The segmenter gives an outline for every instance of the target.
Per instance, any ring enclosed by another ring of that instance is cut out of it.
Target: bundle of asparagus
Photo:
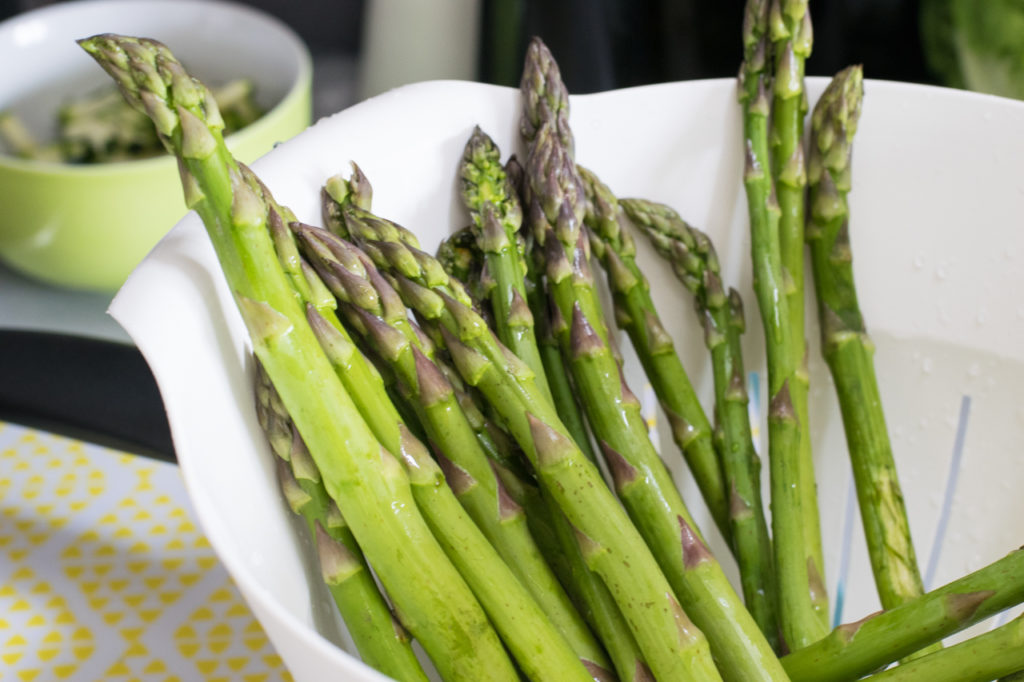
[[[351,176],[326,178],[321,192],[323,228],[302,222],[223,147],[223,120],[209,90],[187,74],[165,46],[147,39],[102,34],[80,42],[117,82],[128,103],[151,118],[165,147],[178,157],[187,204],[202,217],[253,343],[257,414],[276,455],[283,497],[309,528],[326,582],[365,662],[398,680],[424,680],[424,667],[409,644],[415,638],[444,680],[853,680],[917,654],[878,679],[986,679],[1024,669],[1020,620],[955,648],[926,649],[952,633],[1024,600],[1024,550],[941,588],[923,595],[870,364],[870,345],[856,304],[846,234],[850,152],[863,87],[858,68],[839,73],[814,110],[808,169],[803,166],[803,64],[811,45],[806,3],[750,0],[744,32],[745,60],[740,79],[756,292],[769,346],[771,533],[760,494],[760,464],[752,443],[740,339],[745,324],[738,292],[726,289],[711,240],[668,207],[641,199],[623,199],[575,161],[567,92],[552,56],[538,39],[529,45],[522,82],[524,156],[506,161],[483,130],[472,131],[457,171],[469,226],[428,254],[412,231],[372,212],[371,183],[356,165]],[[808,227],[826,356],[836,378],[884,612],[827,633],[820,544],[807,429],[807,379],[802,320],[803,192],[810,183]],[[672,435],[741,570],[742,599],[729,582],[652,444],[603,310],[591,258],[606,274],[616,324],[628,334],[671,425]],[[648,236],[696,301],[715,380],[713,421],[707,417],[659,315],[635,256],[633,230]],[[847,407],[870,389],[875,399]]]

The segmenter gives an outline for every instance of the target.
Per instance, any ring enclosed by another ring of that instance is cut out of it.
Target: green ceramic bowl
[[[294,32],[273,17],[245,6],[209,0],[83,0],[25,13],[0,24],[0,63],[12,65],[0,82],[0,110],[11,109],[40,136],[50,135],[57,107],[65,100],[113,83],[74,41],[98,33],[111,32],[155,38],[164,42],[201,80],[213,84],[244,76],[254,81],[257,99],[267,113],[254,123],[226,139],[237,158],[249,163],[307,127],[311,119],[311,60],[307,49]],[[148,252],[185,213],[176,164],[170,157],[94,165],[74,165],[24,160],[0,154],[0,261],[28,276],[59,286],[113,292]]]

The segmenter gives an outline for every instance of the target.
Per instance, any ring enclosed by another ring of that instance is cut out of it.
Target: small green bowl
[[[66,99],[113,83],[74,41],[104,31],[161,39],[203,81],[212,84],[243,76],[254,81],[258,101],[268,112],[257,121],[226,139],[236,158],[249,163],[310,125],[312,66],[308,50],[296,34],[274,17],[241,5],[207,0],[84,0],[22,14],[0,24],[0,63],[20,65],[0,82],[0,110],[10,108],[32,126],[54,121],[56,108]],[[25,160],[0,154],[0,260],[25,275],[58,286],[105,292],[118,290],[132,270],[186,212],[176,164],[171,157],[92,165],[75,165]]]

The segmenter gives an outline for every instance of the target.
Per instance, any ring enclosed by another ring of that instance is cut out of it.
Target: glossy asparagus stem
[[[799,421],[793,402],[792,391],[799,369],[792,349],[786,275],[782,260],[779,235],[780,212],[772,179],[769,151],[770,73],[769,0],[747,0],[743,32],[744,60],[740,70],[738,89],[743,115],[745,162],[744,182],[750,223],[754,284],[767,349],[769,408],[768,415],[769,461],[773,541],[780,621],[784,645],[789,650],[797,650],[819,639],[827,629],[819,614],[825,591],[822,573],[809,547],[816,543],[805,538],[805,533],[813,533],[804,506],[812,503],[805,492],[800,455],[801,431],[807,426]]]
[[[863,85],[861,67],[850,67],[837,74],[819,100],[812,119],[811,153],[809,160],[810,194],[810,219],[808,234],[822,340],[822,351],[835,381],[873,573],[883,608],[892,608],[924,592],[886,423],[873,361],[874,346],[868,334],[858,303],[852,263],[847,195],[851,187],[851,148],[862,104]]]
[[[639,199],[623,199],[620,203],[632,225],[648,237],[658,253],[667,259],[677,277],[694,296],[712,362],[717,417],[722,431],[722,444],[719,451],[725,482],[730,499],[729,511],[734,553],[740,569],[744,601],[773,648],[778,646],[778,625],[772,548],[764,513],[761,491],[760,460],[754,448],[747,406],[748,400],[740,336],[744,329],[742,304],[738,292],[732,288],[727,295],[722,285],[717,255],[708,237],[688,224],[669,206]]]
[[[584,456],[559,419],[553,405],[535,384],[532,370],[499,342],[471,304],[460,283],[451,279],[431,257],[409,245],[415,239],[408,230],[389,221],[350,211],[349,230],[366,253],[390,276],[403,299],[423,322],[435,326],[464,381],[482,391],[530,460],[539,481],[573,525],[588,566],[602,577],[628,623],[654,676],[690,675],[693,679],[718,679],[705,639],[684,614],[650,552],[606,485],[597,467]]]
[[[552,328],[570,368],[586,414],[615,483],[616,491],[689,616],[706,637],[723,678],[730,680],[786,679],[773,651],[704,542],[670,474],[651,443],[637,400],[626,384],[611,344],[588,259],[590,243],[584,230],[585,190],[572,154],[573,144],[568,122],[568,95],[554,60],[543,43],[535,39],[528,49],[522,87],[524,110],[521,129],[528,144],[526,178],[546,221],[538,220],[536,239],[542,244],[547,285],[552,304]]]
[[[578,679],[586,673],[577,656],[591,669],[600,672],[605,664],[603,653],[570,603],[530,537],[521,508],[509,499],[497,480],[473,430],[457,402],[453,388],[429,356],[434,354],[429,341],[408,319],[406,308],[372,265],[357,249],[324,229],[292,223],[303,250],[339,299],[346,319],[394,374],[438,453],[440,467],[406,428],[386,394],[355,382],[349,387],[361,412],[385,447],[398,448],[406,457],[416,499],[434,532],[480,601],[519,664],[532,679]],[[310,323],[344,383],[353,380],[352,363],[360,359],[339,332],[318,313],[310,312]]]
[[[927,655],[904,663],[869,678],[877,682],[988,682],[999,677],[1016,673],[1024,664],[1024,616],[1019,616],[1013,620],[988,632],[969,639],[947,649],[935,651]]]
[[[408,633],[394,617],[387,602],[381,594],[362,553],[342,515],[327,493],[314,462],[262,367],[257,362],[255,387],[258,419],[277,457],[278,476],[284,497],[293,511],[305,519],[317,549],[323,578],[338,608],[360,656],[368,665],[397,680],[423,682],[428,679],[414,653]]]
[[[535,237],[537,226],[545,219],[538,204],[534,201],[524,170],[516,157],[511,157],[506,165],[506,173],[517,190],[522,205],[527,208],[519,235],[519,240],[523,253],[522,259],[526,266],[526,297],[537,327],[537,341],[542,362],[556,409],[563,422],[585,455],[593,462],[597,462],[592,443],[591,433],[587,424],[580,401],[550,324],[550,310],[543,270],[543,255]]]
[[[280,266],[268,230],[268,206],[249,186],[224,144],[220,117],[206,88],[190,77],[167,49],[155,41],[106,34],[79,42],[116,81],[129,103],[150,115],[165,146],[177,157],[187,205],[200,213],[257,354],[308,447],[325,485],[393,601],[399,620],[422,645],[443,675],[455,679],[501,678],[515,681],[518,677],[479,604],[435,539],[413,502],[409,479],[397,459],[376,440],[352,403],[311,331],[287,275]]]
[[[606,272],[614,303],[616,324],[627,332],[662,408],[668,417],[673,439],[683,454],[706,503],[722,535],[731,545],[730,494],[712,440],[712,427],[675,349],[674,342],[664,329],[650,294],[648,282],[635,261],[635,246],[624,224],[625,216],[615,195],[596,175],[582,167],[578,167],[587,199],[587,208],[584,219],[589,231],[591,250]]]
[[[888,664],[901,659],[969,626],[1024,601],[1024,549],[1018,549],[988,566],[894,608],[871,615],[860,621],[839,626],[823,639],[781,659],[793,682],[837,682],[857,679]]]
[[[769,20],[774,66],[771,117],[771,145],[772,175],[779,207],[778,235],[787,304],[790,347],[796,369],[790,389],[795,414],[801,425],[799,457],[802,501],[801,511],[804,521],[804,541],[807,553],[817,575],[824,575],[818,500],[809,424],[807,351],[805,325],[805,289],[804,285],[806,176],[804,156],[804,121],[808,107],[804,79],[805,63],[811,52],[813,40],[812,24],[807,0],[772,0]],[[823,625],[828,626],[828,603],[825,591],[815,592],[811,603]]]
[[[526,299],[526,267],[516,243],[523,216],[518,196],[501,163],[499,150],[490,137],[477,126],[466,144],[459,169],[462,200],[470,215],[477,246],[483,254],[488,275],[494,283],[490,293],[490,300],[496,332],[501,341],[533,370],[538,387],[550,398],[550,391],[537,344],[533,316]]]

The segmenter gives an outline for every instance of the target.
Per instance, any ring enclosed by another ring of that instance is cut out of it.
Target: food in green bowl
[[[37,140],[49,140],[46,129],[66,104],[110,86],[74,41],[92,34],[113,29],[172,41],[188,64],[210,84],[225,84],[240,77],[252,82],[256,105],[266,113],[225,140],[237,158],[251,162],[310,125],[312,63],[306,46],[291,29],[267,14],[241,5],[203,0],[89,0],[61,4],[18,15],[0,24],[0,61],[19,66],[6,71],[0,82],[0,111],[9,111],[19,118]],[[104,292],[116,291],[148,252],[187,211],[179,187],[176,161],[165,155],[145,159],[71,164],[56,160],[28,159],[0,153],[0,203],[5,209],[0,219],[0,262],[24,275],[53,285]]]
[[[56,114],[56,140],[45,144],[37,140],[18,115],[9,111],[0,111],[0,150],[24,159],[72,163],[102,163],[137,160],[165,154],[149,118],[128,106],[116,88],[108,88],[73,99],[62,106]],[[254,85],[250,79],[240,78],[210,89],[225,123],[225,134],[231,134],[257,121],[265,113],[255,98]]]

